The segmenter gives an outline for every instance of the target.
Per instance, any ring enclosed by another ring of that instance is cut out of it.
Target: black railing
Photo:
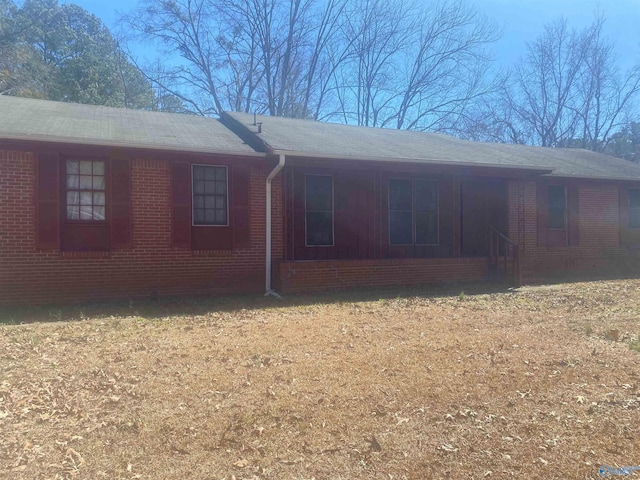
[[[493,227],[490,227],[490,246],[489,267],[494,270],[503,270],[505,275],[512,274],[513,282],[516,286],[522,286],[522,277],[520,251],[519,246],[505,235]]]

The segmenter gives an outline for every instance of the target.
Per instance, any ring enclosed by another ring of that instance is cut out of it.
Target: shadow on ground
[[[311,294],[286,295],[281,298],[270,296],[266,297],[261,294],[221,296],[164,296],[142,299],[123,299],[115,301],[99,301],[74,304],[18,307],[14,308],[0,308],[0,324],[15,324],[39,322],[76,321],[99,318],[134,316],[159,319],[176,316],[190,316],[205,315],[211,312],[230,312],[246,309],[260,309],[360,302],[406,298],[460,297],[485,294],[512,293],[519,291],[509,283],[483,281],[481,282],[459,282],[435,285],[431,284],[408,286],[357,288],[334,290]],[[544,285],[622,279],[640,278],[637,273],[601,272],[588,275],[560,275],[545,279]],[[540,285],[544,282],[535,282],[530,285]]]

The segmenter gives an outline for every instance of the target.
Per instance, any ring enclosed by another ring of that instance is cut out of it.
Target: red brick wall
[[[332,289],[359,286],[375,286],[404,285],[430,283],[440,283],[452,281],[471,281],[482,280],[487,275],[487,258],[435,258],[433,259],[389,259],[367,260],[337,260],[306,262],[284,262],[280,264],[280,292],[287,293]]]
[[[94,299],[131,298],[155,295],[184,294],[216,294],[263,291],[264,286],[265,212],[265,180],[270,167],[252,169],[250,181],[251,248],[223,251],[195,251],[172,249],[171,244],[170,172],[169,161],[150,158],[136,158],[132,163],[133,248],[106,252],[79,252],[37,251],[35,240],[35,187],[35,157],[30,152],[0,151],[0,305],[39,304],[82,301]],[[273,182],[274,216],[273,257],[276,263],[283,257],[282,226],[282,175]]]
[[[579,246],[547,247],[538,244],[537,225],[536,182],[523,182],[514,180],[509,182],[509,235],[521,245],[524,277],[525,281],[542,280],[548,274],[577,272],[614,267],[618,267],[628,255],[626,248],[620,246],[618,218],[619,214],[619,191],[617,185],[603,182],[584,181],[579,184]],[[524,211],[524,229],[518,228],[519,212]],[[521,204],[520,193],[524,191],[524,210]]]

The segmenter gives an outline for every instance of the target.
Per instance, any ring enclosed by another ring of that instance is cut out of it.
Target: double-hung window
[[[305,180],[305,214],[306,246],[332,246],[334,242],[333,219],[333,179],[331,176],[311,175],[306,175]]]
[[[389,240],[391,245],[435,245],[439,243],[438,220],[438,182],[426,180],[389,179]]]
[[[628,192],[628,228],[640,228],[640,190],[636,189],[629,189]]]
[[[567,202],[566,187],[561,185],[548,185],[548,213],[547,220],[549,229],[565,229],[567,220]]]
[[[193,225],[200,226],[228,226],[228,193],[227,166],[192,165],[192,193]]]
[[[106,220],[106,210],[105,162],[100,160],[66,160],[66,219],[72,221],[85,221],[90,222]]]

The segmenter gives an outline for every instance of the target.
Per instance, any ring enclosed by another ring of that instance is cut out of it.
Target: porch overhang
[[[344,156],[321,154],[283,150],[270,149],[269,153],[275,156],[286,155],[290,166],[306,166],[311,167],[361,169],[366,170],[373,167],[384,170],[395,170],[403,166],[409,169],[423,169],[436,170],[453,174],[487,176],[498,176],[508,178],[528,178],[552,174],[554,169],[537,166],[518,166],[500,163],[482,163],[467,161],[445,161],[420,158],[394,157]]]

